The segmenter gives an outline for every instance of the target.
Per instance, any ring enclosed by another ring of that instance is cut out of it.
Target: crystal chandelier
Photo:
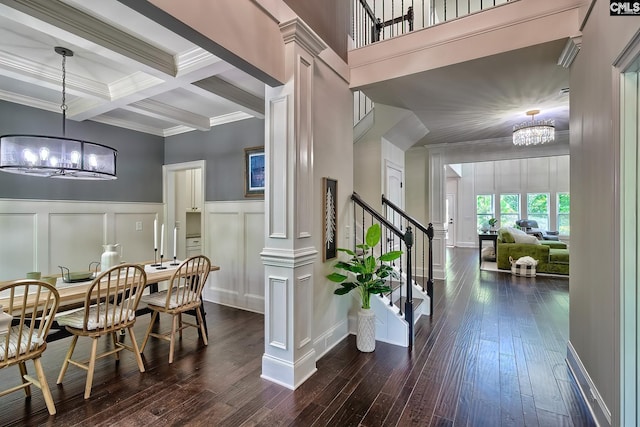
[[[55,47],[55,52],[62,56],[62,137],[35,135],[6,135],[0,136],[0,171],[45,177],[93,180],[109,180],[116,179],[116,162],[117,150],[107,146],[80,140],[65,138],[66,109],[66,58],[73,56],[73,51],[63,47]]]
[[[553,142],[555,138],[555,129],[553,120],[535,120],[534,116],[540,113],[540,110],[531,110],[526,112],[527,115],[531,116],[531,121],[522,123],[514,126],[513,131],[513,144],[517,146],[524,146],[544,144],[544,143]]]

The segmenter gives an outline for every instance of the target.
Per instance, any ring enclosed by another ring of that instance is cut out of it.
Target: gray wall
[[[66,137],[85,140],[110,146],[118,150],[117,165],[117,179],[109,181],[92,181],[42,178],[8,173],[0,173],[0,198],[62,200],[81,200],[139,202],[162,202],[163,138],[90,121],[78,122],[66,120]],[[34,134],[62,136],[62,115],[0,100],[0,135],[11,134]]]
[[[619,351],[621,344],[619,333],[620,317],[619,281],[620,263],[618,258],[620,243],[619,211],[620,171],[619,139],[616,134],[620,125],[614,111],[620,107],[614,101],[616,93],[613,83],[619,76],[612,66],[628,44],[640,34],[640,18],[628,16],[609,16],[609,2],[597,1],[583,29],[582,46],[571,68],[570,131],[571,232],[570,341],[584,367],[612,415],[612,425],[623,425],[620,421]],[[626,373],[631,382],[636,380],[635,373]],[[627,191],[635,191],[633,182]]]
[[[264,120],[253,118],[213,127],[208,132],[195,131],[165,138],[165,164],[181,163],[198,160],[206,160],[206,190],[205,201],[221,201],[240,200],[244,199],[244,148],[259,146],[264,146]]]

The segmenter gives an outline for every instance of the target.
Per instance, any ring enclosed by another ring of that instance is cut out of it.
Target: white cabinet
[[[202,191],[202,169],[190,169],[186,171],[186,185],[187,187],[186,192],[187,212],[198,212],[202,211],[203,200]]]
[[[186,241],[186,256],[187,258],[201,254],[201,238],[187,238]]]

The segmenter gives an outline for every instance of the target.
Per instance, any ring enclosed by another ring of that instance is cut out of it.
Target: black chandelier
[[[116,179],[116,164],[117,150],[107,146],[80,140],[65,137],[66,126],[66,58],[74,55],[72,50],[62,47],[55,47],[55,52],[62,56],[62,137],[37,135],[6,135],[0,136],[0,170],[7,172],[43,177],[90,180],[109,180]]]

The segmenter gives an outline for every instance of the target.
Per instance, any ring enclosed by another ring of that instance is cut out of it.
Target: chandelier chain
[[[65,136],[66,132],[66,125],[65,127],[66,119],[66,109],[67,111],[66,99],[66,54],[62,52],[62,101],[61,108],[63,116],[62,136]]]

